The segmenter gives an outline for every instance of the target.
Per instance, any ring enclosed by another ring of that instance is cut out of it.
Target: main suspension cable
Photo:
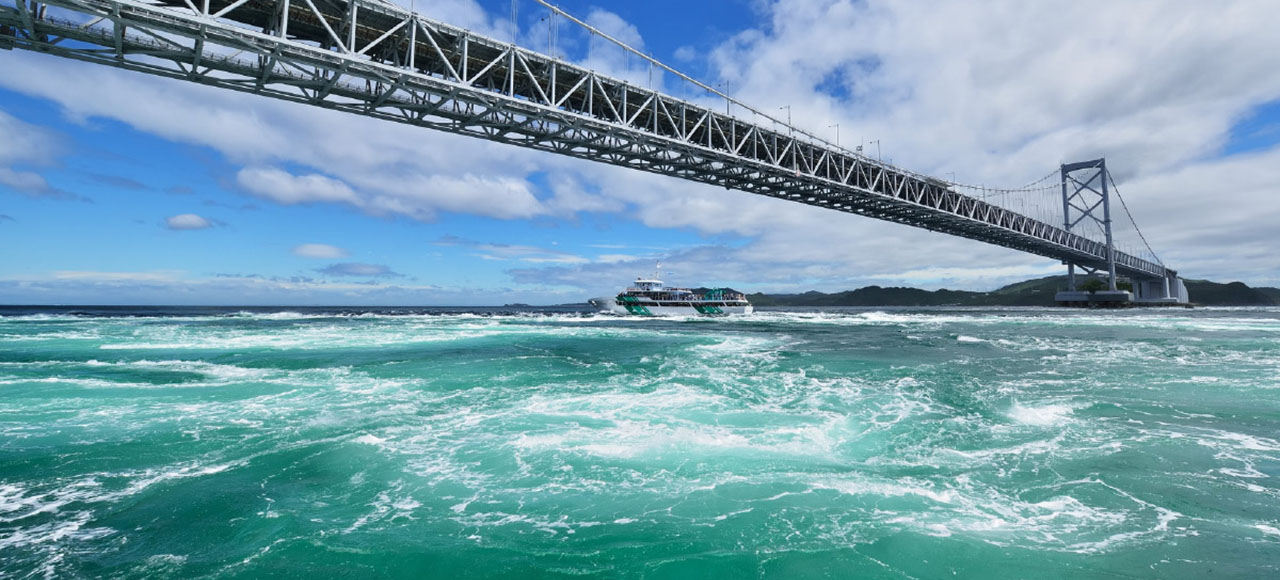
[[[1113,190],[1120,201],[1123,208],[1131,223],[1148,251],[1155,260],[1160,266],[1165,267],[1163,263],[1147,241],[1144,235],[1134,219],[1126,203],[1112,177],[1110,172],[1107,170],[1107,178],[1110,182]]]

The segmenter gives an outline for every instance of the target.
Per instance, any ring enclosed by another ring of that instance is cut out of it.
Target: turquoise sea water
[[[290,577],[329,578],[1272,578],[1280,576],[1280,309],[1099,312],[1028,310],[763,312],[735,319],[625,319],[570,311],[525,313],[175,310],[124,309],[100,316],[8,310],[0,319],[0,577],[225,578]]]

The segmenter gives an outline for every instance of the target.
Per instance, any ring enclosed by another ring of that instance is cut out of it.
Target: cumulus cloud
[[[120,283],[143,282],[171,282],[180,279],[184,273],[180,271],[170,270],[125,272],[109,271],[60,270],[52,272],[49,277],[56,280],[67,281],[86,281]]]
[[[165,225],[168,229],[175,230],[196,230],[209,228],[213,225],[210,221],[203,217],[196,214],[187,213],[189,214],[180,214],[166,218]]]
[[[505,11],[496,16],[488,14],[480,4],[473,0],[433,0],[429,3],[416,4],[411,0],[391,0],[404,8],[416,9],[419,13],[428,15],[432,18],[487,36],[503,38],[510,41],[511,23]]]
[[[432,305],[493,305],[518,301],[532,303],[565,303],[581,299],[578,292],[545,288],[503,289],[464,287],[446,287],[429,284],[411,284],[378,280],[338,280],[300,276],[267,276],[255,274],[219,274],[205,278],[191,277],[182,272],[156,271],[128,272],[78,272],[54,272],[0,277],[0,303],[32,303],[32,296],[39,303],[64,304],[119,304],[314,305],[351,304],[409,306]]]
[[[330,245],[317,243],[305,243],[297,246],[293,248],[292,253],[298,256],[309,258],[315,258],[328,259],[343,258],[349,255],[345,249]]]
[[[0,185],[9,187],[24,193],[42,194],[50,192],[52,189],[44,177],[35,172],[14,170],[10,168],[0,167]]]
[[[46,195],[60,197],[79,197],[62,192],[51,186],[41,174],[31,170],[29,166],[42,166],[52,164],[62,148],[59,139],[49,130],[22,121],[0,110],[0,135],[5,136],[0,141],[0,187],[6,187],[21,193],[32,195]]]
[[[346,263],[337,263],[324,268],[317,269],[316,271],[326,275],[346,277],[362,277],[385,278],[403,277],[403,275],[392,271],[390,267],[384,265],[352,262]]]
[[[1266,151],[1230,157],[1185,166],[1175,170],[1136,178],[1122,185],[1122,190],[1132,210],[1142,218],[1141,226],[1164,261],[1187,276],[1220,280],[1243,279],[1255,284],[1280,285],[1280,267],[1275,250],[1280,213],[1276,184],[1280,182],[1280,147]]]
[[[886,153],[919,169],[945,168],[975,178],[1017,183],[1019,166],[1052,167],[1061,161],[1106,154],[1127,170],[1158,169],[1214,150],[1233,119],[1251,106],[1277,97],[1280,81],[1270,72],[1280,39],[1268,32],[1280,18],[1263,3],[1243,1],[1207,5],[1188,0],[1157,5],[1126,5],[1121,11],[1104,1],[1059,3],[951,2],[943,6],[921,1],[852,3],[823,0],[794,0],[769,4],[767,26],[742,33],[714,53],[718,71],[749,101],[774,106],[795,103],[796,120],[810,128],[841,122],[846,135],[883,139]],[[1100,21],[1095,15],[1109,7],[1109,18]]]
[[[5,135],[5,139],[0,140],[0,164],[29,163],[44,165],[51,163],[62,148],[57,136],[49,130],[22,121],[0,110],[0,134]]]
[[[439,211],[466,213],[501,219],[531,218],[546,214],[547,210],[534,194],[530,185],[524,178],[468,174],[459,176],[412,174],[389,175],[370,174],[361,176],[359,182],[365,188],[376,193],[355,204],[376,215],[399,214],[423,221],[434,221]]]
[[[561,251],[534,246],[490,243],[485,243],[466,239],[451,235],[442,237],[432,244],[439,246],[454,246],[470,248],[476,250],[476,256],[488,260],[512,260],[529,263],[574,264],[590,262],[584,257]]]
[[[616,45],[599,39],[589,38],[586,58],[579,62],[581,66],[627,80],[638,85],[648,86],[651,70],[647,63]],[[645,52],[645,43],[641,32],[633,25],[615,13],[599,8],[591,8],[584,21],[593,27],[638,51]],[[663,77],[659,74],[655,80],[659,84]]]
[[[579,213],[588,212],[617,213],[624,211],[627,205],[623,200],[602,192],[593,184],[588,184],[571,174],[565,173],[552,176],[548,183],[554,195],[545,202],[548,211],[560,216],[571,217]]]
[[[274,167],[246,167],[237,173],[237,183],[247,191],[253,195],[285,205],[318,202],[336,202],[359,203],[359,197],[348,185],[339,180],[317,174],[296,175]]]
[[[374,215],[398,214],[422,221],[434,221],[439,211],[478,214],[502,219],[525,218],[541,215],[547,211],[533,194],[528,183],[523,180],[509,177],[481,177],[471,174],[455,177],[438,175],[364,174],[353,176],[353,180],[360,185],[361,194],[343,181],[318,174],[297,175],[275,167],[251,167],[238,171],[237,184],[253,195],[285,205],[326,202],[348,204]]]

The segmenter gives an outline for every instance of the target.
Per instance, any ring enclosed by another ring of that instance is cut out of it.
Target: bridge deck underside
[[[46,4],[61,10],[46,11],[25,0],[0,0],[0,47],[11,46],[498,141],[608,163],[900,223],[1003,246],[1091,268],[1106,268],[1107,245],[949,189],[946,183],[872,160],[773,122],[727,114],[416,15],[398,7],[371,0],[160,0],[55,0]],[[1117,251],[1115,268],[1122,274],[1146,279],[1176,275],[1160,265]]]

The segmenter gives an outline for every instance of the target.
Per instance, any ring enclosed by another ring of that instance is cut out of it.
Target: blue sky
[[[105,118],[82,123],[68,121],[52,103],[5,91],[0,92],[1,109],[53,131],[65,156],[57,166],[41,171],[52,187],[66,194],[46,196],[6,195],[3,236],[9,249],[3,266],[8,273],[42,272],[51,264],[64,271],[107,272],[151,271],[188,273],[194,277],[259,276],[326,278],[323,269],[345,263],[391,265],[385,275],[366,276],[374,281],[473,289],[481,293],[516,286],[505,272],[506,255],[529,247],[541,250],[526,258],[554,263],[606,259],[624,251],[657,259],[669,251],[693,245],[739,243],[735,236],[707,236],[685,229],[650,229],[623,215],[586,214],[572,219],[504,220],[464,214],[445,214],[430,223],[394,216],[371,216],[349,207],[331,204],[279,205],[244,195],[234,184],[237,167],[215,151],[171,142]],[[341,258],[310,258],[292,251],[303,243],[321,243],[345,250]],[[166,217],[195,213],[212,225],[192,230],[168,228]],[[545,175],[534,174],[528,179],[545,191]]]
[[[663,259],[669,281],[689,285],[727,285],[750,291],[840,290],[869,284],[982,289],[1062,270],[1060,265],[1012,251],[823,210],[366,119],[23,52],[0,50],[0,129],[13,137],[0,153],[0,303],[335,304],[477,304],[574,302],[613,291]],[[1227,31],[1182,31],[1162,39],[1167,50],[1153,56],[1142,43],[1107,35],[1082,58],[1046,42],[1034,30],[1003,45],[970,43],[957,55],[956,18],[970,18],[979,37],[984,22],[964,10],[932,12],[926,4],[828,1],[596,2],[572,0],[559,5],[671,64],[765,109],[791,104],[798,124],[820,133],[840,122],[845,143],[878,138],[900,165],[976,183],[1015,185],[1040,177],[1062,161],[1106,154],[1148,238],[1167,261],[1191,277],[1280,284],[1273,244],[1280,134],[1280,84],[1250,69],[1274,71],[1264,59],[1213,66],[1191,57],[1229,42],[1248,54],[1275,54],[1273,35],[1260,32],[1275,16],[1225,13]],[[446,19],[456,13],[494,31],[509,30],[510,2],[416,1],[418,10]],[[1113,75],[1063,92],[1049,87],[1054,61],[1109,63]],[[546,45],[540,9],[525,0],[521,5],[522,38],[536,50]],[[1037,9],[1003,5],[985,16],[1020,21]],[[936,41],[908,41],[893,31],[932,28]],[[573,59],[587,59],[586,48],[566,41]],[[1206,196],[1231,202],[1197,211]],[[1176,22],[1197,17],[1191,2]]]

